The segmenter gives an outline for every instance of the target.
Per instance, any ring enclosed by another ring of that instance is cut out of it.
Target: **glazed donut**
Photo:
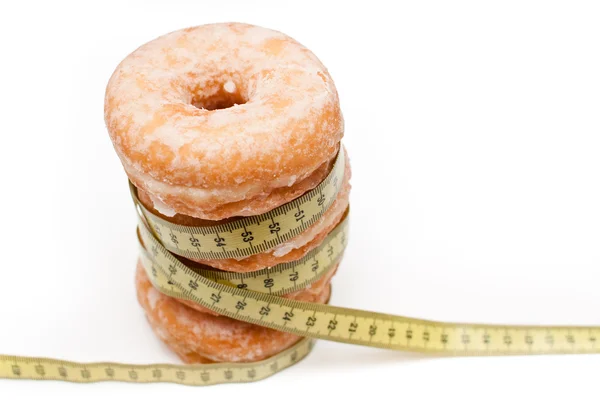
[[[249,362],[262,360],[283,351],[302,338],[295,335],[266,328],[222,316],[216,316],[201,309],[193,309],[182,303],[157,291],[152,285],[139,261],[136,273],[136,284],[138,300],[145,312],[148,320],[158,337],[174,351],[186,363],[232,362]],[[310,288],[285,296],[297,300],[324,303],[328,300],[330,293],[330,280],[333,272],[322,278]]]
[[[332,159],[337,155],[344,128],[336,89],[328,71],[313,53],[291,38],[279,32],[241,23],[228,23],[199,26],[170,33],[140,47],[122,61],[110,79],[105,95],[105,121],[116,151],[130,180],[147,194],[164,215],[182,214],[203,219],[216,220],[238,215],[256,215],[282,205],[315,186],[322,180]]]

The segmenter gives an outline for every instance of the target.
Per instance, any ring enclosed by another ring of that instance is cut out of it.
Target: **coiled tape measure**
[[[494,325],[440,322],[304,302],[277,297],[304,288],[332,270],[339,262],[347,242],[348,228],[347,215],[319,246],[299,260],[252,273],[233,273],[209,270],[193,270],[178,260],[173,254],[199,259],[244,257],[271,249],[304,231],[314,224],[332,204],[340,188],[344,172],[345,157],[342,149],[328,177],[314,189],[295,200],[264,214],[209,227],[187,227],[168,222],[146,210],[139,201],[132,186],[132,194],[140,219],[138,227],[142,263],[153,285],[167,295],[189,300],[224,316],[305,337],[294,346],[266,360],[250,363],[227,363],[196,365],[137,365],[114,363],[77,363],[46,358],[32,358],[0,355],[0,378],[50,380],[77,382],[115,381],[136,382],[171,382],[197,386],[233,382],[249,382],[263,379],[299,361],[311,351],[314,338],[395,350],[457,356],[599,353],[600,327]]]

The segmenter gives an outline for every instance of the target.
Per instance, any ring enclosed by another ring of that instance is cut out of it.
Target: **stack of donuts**
[[[314,54],[293,39],[279,32],[241,23],[209,24],[177,31],[158,38],[140,47],[124,59],[116,69],[108,84],[105,101],[105,121],[115,149],[131,182],[135,186],[139,200],[148,211],[174,224],[189,226],[209,226],[268,212],[293,200],[313,189],[328,176],[337,157],[346,157],[340,143],[344,129],[336,88],[327,70]],[[156,335],[186,363],[248,362],[266,359],[292,346],[300,337],[221,316],[192,302],[167,296],[155,288],[138,261],[136,281],[138,299]],[[240,273],[260,270],[299,259],[318,246],[341,221],[348,207],[350,168],[346,159],[344,176],[335,200],[317,221],[290,239],[261,253],[238,259],[189,259],[185,264]],[[301,301],[323,303],[328,301],[334,268],[311,285],[283,296]]]

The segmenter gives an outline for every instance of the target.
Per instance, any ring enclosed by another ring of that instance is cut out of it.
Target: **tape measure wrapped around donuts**
[[[138,299],[155,334],[188,365],[132,365],[112,363],[84,364],[58,360],[0,355],[0,377],[20,379],[53,379],[78,382],[113,380],[133,382],[174,382],[193,385],[254,381],[265,378],[301,360],[311,350],[313,338],[391,349],[454,355],[492,355],[599,352],[600,327],[502,326],[446,323],[329,306],[330,282],[337,269],[348,241],[348,214],[350,167],[346,152],[340,142],[345,130],[335,86],[325,67],[308,49],[282,33],[240,23],[203,25],[170,33],[140,47],[121,62],[111,78],[106,91],[105,120],[116,151],[129,178],[132,197],[139,217],[138,234],[140,254],[135,277]]]
[[[311,52],[294,40],[278,32],[239,23],[200,26],[171,33],[144,45],[130,55],[117,67],[107,87],[105,109],[106,124],[118,155],[133,186],[133,194],[154,235],[172,252],[185,259],[188,266],[240,273],[261,271],[283,263],[296,262],[320,245],[341,220],[348,206],[350,169],[345,153],[339,149],[344,127],[336,89],[325,67]],[[136,280],[139,300],[155,332],[186,362],[257,361],[281,352],[298,341],[300,337],[227,318],[187,300],[181,301],[160,293],[151,285],[144,269],[140,265]],[[338,261],[317,280],[284,295],[288,298],[323,303],[329,299],[329,283]],[[311,193],[309,202],[297,200],[307,192]],[[256,216],[269,212],[270,217],[259,222]]]

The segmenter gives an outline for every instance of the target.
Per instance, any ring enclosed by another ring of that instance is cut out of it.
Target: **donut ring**
[[[159,292],[153,287],[139,261],[136,273],[136,284],[138,300],[145,311],[147,318],[158,337],[178,355],[185,363],[238,362],[249,362],[262,360],[283,351],[302,338],[295,335],[266,328],[222,316],[217,316],[188,307],[181,302]],[[330,293],[330,275],[318,281],[310,288],[291,296],[298,300],[324,303],[328,300]]]
[[[132,53],[117,67],[108,84],[105,100],[105,121],[115,148],[131,181],[149,195],[155,205],[167,215],[176,213],[209,220],[262,213],[285,203],[319,183],[338,149],[344,128],[336,88],[326,69],[313,53],[291,38],[279,32],[240,23],[207,25],[176,31],[149,42]]]

